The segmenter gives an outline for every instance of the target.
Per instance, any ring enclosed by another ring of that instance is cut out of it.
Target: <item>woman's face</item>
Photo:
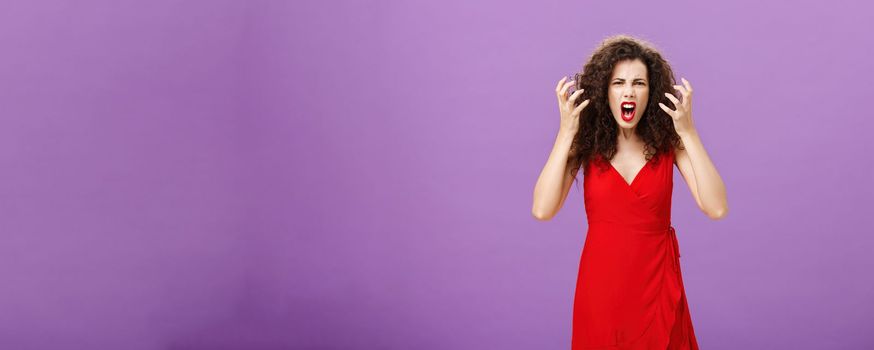
[[[644,63],[639,59],[619,61],[614,68],[609,82],[608,91],[608,100],[610,109],[615,119],[620,127],[628,129],[633,128],[639,121],[647,107],[649,92],[649,82],[647,78],[647,69]]]

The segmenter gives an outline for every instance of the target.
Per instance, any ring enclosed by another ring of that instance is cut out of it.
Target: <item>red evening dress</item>
[[[679,258],[679,247],[674,228],[671,224],[671,200],[673,184],[674,151],[654,155],[629,184],[606,159],[597,157],[584,168],[584,200],[588,223],[588,228],[581,256],[573,306],[572,339],[572,350],[593,349],[698,349],[684,290]],[[601,169],[598,164],[606,165],[606,170]]]

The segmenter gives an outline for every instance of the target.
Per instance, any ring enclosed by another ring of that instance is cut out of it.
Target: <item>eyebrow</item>
[[[634,81],[646,81],[645,79],[641,78],[638,78],[634,79]],[[614,78],[613,81],[619,80],[620,81],[625,81],[625,79],[621,78]]]

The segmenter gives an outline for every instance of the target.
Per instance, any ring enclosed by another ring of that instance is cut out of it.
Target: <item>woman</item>
[[[724,184],[703,146],[694,125],[691,112],[692,86],[685,79],[677,86],[671,67],[650,43],[629,36],[619,35],[605,39],[572,81],[560,80],[556,89],[561,115],[560,129],[550,156],[537,181],[534,192],[533,215],[540,220],[549,220],[560,210],[578,171],[583,170],[583,187],[588,229],[581,257],[574,301],[571,349],[698,349],[685,295],[679,261],[679,247],[670,217],[674,163],[678,168],[700,209],[713,220],[723,218],[728,210]],[[568,91],[573,85],[576,92]]]

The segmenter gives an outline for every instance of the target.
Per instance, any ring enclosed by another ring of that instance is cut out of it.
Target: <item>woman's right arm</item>
[[[550,220],[560,210],[569,191],[573,180],[573,175],[568,166],[568,162],[569,150],[574,136],[567,132],[559,132],[552,150],[548,159],[538,178],[534,191],[534,199],[532,213],[535,218],[543,221]]]
[[[532,209],[532,215],[539,220],[550,220],[560,210],[573,182],[573,169],[569,165],[569,153],[574,138],[579,128],[579,116],[581,112],[588,104],[590,100],[586,100],[574,108],[573,103],[582,93],[583,89],[575,91],[573,95],[567,97],[567,90],[574,82],[565,82],[566,77],[560,80],[556,89],[561,116],[561,124],[553,148],[547,161],[539,176],[534,189],[534,197]]]

